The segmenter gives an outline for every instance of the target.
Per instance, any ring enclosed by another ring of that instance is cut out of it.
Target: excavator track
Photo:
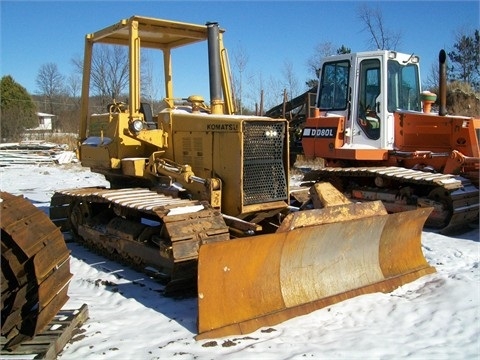
[[[450,233],[466,227],[470,223],[478,221],[479,211],[479,189],[467,179],[449,174],[433,173],[399,167],[389,166],[391,167],[327,167],[310,171],[303,178],[304,182],[330,181],[340,190],[346,192],[354,199],[361,201],[382,200],[388,211],[392,213],[414,209],[420,207],[434,207],[433,211],[427,220],[424,226],[438,229],[442,233]]]
[[[206,202],[175,198],[144,188],[109,189],[101,188],[83,188],[57,191],[51,199],[50,217],[64,229],[70,228],[79,242],[116,261],[120,261],[136,269],[150,274],[164,281],[166,285],[164,295],[176,295],[191,292],[196,286],[198,249],[201,243],[229,240],[229,231],[220,212],[212,208]]]
[[[51,222],[46,214],[21,196],[15,196],[6,192],[1,192],[1,305],[1,335],[6,339],[4,349],[13,350],[25,341],[29,340],[39,333],[52,320],[68,299],[68,285],[72,276],[70,272],[69,252],[60,229]]]

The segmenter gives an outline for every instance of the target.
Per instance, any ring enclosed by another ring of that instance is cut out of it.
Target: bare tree
[[[256,113],[256,110],[262,111],[263,110],[268,109],[281,101],[282,91],[282,84],[277,78],[270,77],[268,81],[265,81],[263,74],[261,72],[248,76],[246,80],[247,90],[243,100],[243,109],[244,113]]]
[[[54,100],[58,97],[63,93],[65,88],[64,83],[64,76],[60,73],[58,69],[57,64],[53,63],[46,63],[41,66],[37,75],[36,82],[41,95],[45,96],[45,103],[48,107],[48,111],[53,114],[54,112]]]
[[[242,113],[254,113],[256,106],[260,101],[260,96],[265,89],[265,83],[262,72],[257,74],[247,76],[242,85],[244,89],[241,102],[242,106]],[[237,102],[239,97],[237,96]]]
[[[423,88],[433,92],[437,92],[439,87],[439,65],[435,63],[433,63],[432,65],[431,63],[430,71],[427,75],[426,79],[423,80],[422,88],[423,86]]]
[[[159,90],[157,84],[154,68],[154,64],[151,58],[148,53],[144,51],[142,54],[141,79],[141,84],[142,100],[146,101],[150,104],[153,111],[156,112],[154,108],[155,101],[158,100],[158,96]]]
[[[324,42],[319,44],[315,47],[313,55],[307,60],[307,66],[309,71],[315,78],[308,79],[305,83],[309,90],[317,85],[318,81],[319,74],[321,61],[326,57],[336,54],[343,54],[350,53],[351,49],[343,45],[335,50],[336,46],[331,42]]]
[[[299,92],[299,86],[297,78],[295,76],[294,72],[293,65],[290,61],[286,60],[285,59],[283,66],[283,71],[282,71],[284,79],[284,87],[287,91],[287,97],[290,99],[294,98]]]
[[[322,59],[328,56],[335,54],[335,47],[332,42],[322,42],[315,47],[313,55],[307,60],[307,65],[310,73],[316,78],[318,78],[318,72]]]
[[[269,109],[284,101],[284,90],[285,84],[282,80],[272,76],[268,79],[267,85],[269,90],[266,93],[264,101],[264,105],[265,109]]]
[[[99,90],[99,94],[106,97],[111,96],[115,97],[119,96],[124,92],[128,85],[129,74],[128,57],[127,52],[125,47],[117,46],[102,46],[96,48],[96,53],[95,50],[92,63],[92,81],[95,87]]]
[[[96,94],[102,98],[104,102],[110,101],[112,97],[116,97],[120,96],[128,89],[129,73],[129,69],[127,48],[122,46],[98,44],[93,51],[92,57],[91,84],[92,94]],[[72,59],[73,64],[78,72],[81,74],[83,73],[83,59],[79,57]]]
[[[67,94],[71,97],[75,99],[79,97],[81,93],[81,80],[78,74],[72,73],[68,78],[66,81],[66,88]]]
[[[243,94],[243,75],[248,63],[249,57],[244,47],[240,44],[239,44],[233,54],[234,58],[234,66],[238,73],[238,76],[233,76],[234,85],[235,89],[239,89],[236,94],[236,97],[238,104],[236,104],[241,114],[243,113],[243,106],[242,102]]]
[[[367,31],[370,37],[368,43],[374,49],[386,50],[388,49],[395,50],[400,43],[401,35],[399,32],[395,32],[389,27],[385,25],[382,13],[379,7],[371,8],[365,3],[360,5],[357,11],[358,17],[364,25],[363,31]]]

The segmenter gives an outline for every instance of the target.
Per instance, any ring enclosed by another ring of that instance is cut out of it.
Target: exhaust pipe
[[[446,82],[447,84],[446,75],[446,52],[442,49],[439,54],[439,96],[440,100],[439,109],[439,116],[443,116],[447,115],[446,104]]]
[[[220,60],[219,37],[219,25],[215,22],[210,22],[206,24],[207,28],[208,42],[209,73],[210,93],[210,105],[212,114],[223,114],[223,103],[224,105],[222,94],[221,75]]]

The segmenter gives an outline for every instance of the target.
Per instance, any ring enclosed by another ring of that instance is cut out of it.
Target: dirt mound
[[[447,110],[448,114],[460,115],[467,116],[478,117],[480,114],[480,99],[478,95],[472,92],[467,92],[459,88],[455,88],[447,91]]]

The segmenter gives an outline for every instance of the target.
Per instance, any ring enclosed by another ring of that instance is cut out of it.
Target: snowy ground
[[[428,262],[437,268],[437,273],[423,277],[388,294],[377,293],[358,297],[247,335],[229,337],[213,340],[195,341],[197,308],[196,299],[174,300],[159,295],[162,286],[142,274],[94,254],[75,243],[69,242],[68,246],[71,250],[71,271],[74,275],[69,288],[70,299],[64,309],[75,309],[87,303],[90,317],[60,355],[59,359],[189,359],[352,359],[480,359],[480,310],[479,229],[475,228],[455,237],[447,237],[424,230],[422,237],[423,251]],[[0,189],[17,195],[21,194],[48,213],[49,200],[55,189],[100,185],[107,185],[103,177],[92,173],[76,164],[66,165],[14,166],[0,167]]]

